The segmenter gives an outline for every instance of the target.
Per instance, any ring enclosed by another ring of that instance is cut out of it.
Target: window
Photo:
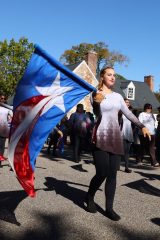
[[[134,100],[134,88],[130,87],[128,87],[127,96],[128,99],[130,99]]]
[[[133,98],[133,88],[129,88],[128,91],[128,98]]]

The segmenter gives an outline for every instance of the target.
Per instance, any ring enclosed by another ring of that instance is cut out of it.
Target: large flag
[[[48,135],[53,127],[57,125],[66,113],[82,99],[88,94],[96,89],[71,71],[56,60],[38,46],[36,44],[35,49],[23,77],[18,83],[13,104],[13,118],[11,126],[8,155],[10,163],[20,183],[29,196],[33,197],[35,196],[34,181],[34,174],[36,158],[40,151]]]

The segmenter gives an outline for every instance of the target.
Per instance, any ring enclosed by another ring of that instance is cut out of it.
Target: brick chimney
[[[97,64],[97,53],[93,51],[89,51],[86,55],[86,59],[85,60],[87,64],[95,76],[96,76]]]
[[[149,87],[152,92],[154,91],[154,77],[150,75],[148,76],[144,76],[144,81]]]

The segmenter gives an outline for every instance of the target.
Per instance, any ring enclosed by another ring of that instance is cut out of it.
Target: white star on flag
[[[45,113],[54,105],[61,109],[64,113],[65,111],[64,99],[63,97],[65,93],[73,89],[73,87],[66,87],[60,86],[60,72],[58,72],[56,77],[51,86],[43,87],[36,87],[37,91],[40,92],[41,95],[46,96],[50,99],[46,105],[45,106],[41,114],[42,116]]]

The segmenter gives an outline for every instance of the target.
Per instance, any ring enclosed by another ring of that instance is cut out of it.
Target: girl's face
[[[148,107],[145,112],[150,113],[152,112],[152,107]]]
[[[115,71],[113,69],[109,68],[107,69],[106,69],[104,74],[102,78],[103,78],[103,84],[109,88],[112,88],[115,83]]]

